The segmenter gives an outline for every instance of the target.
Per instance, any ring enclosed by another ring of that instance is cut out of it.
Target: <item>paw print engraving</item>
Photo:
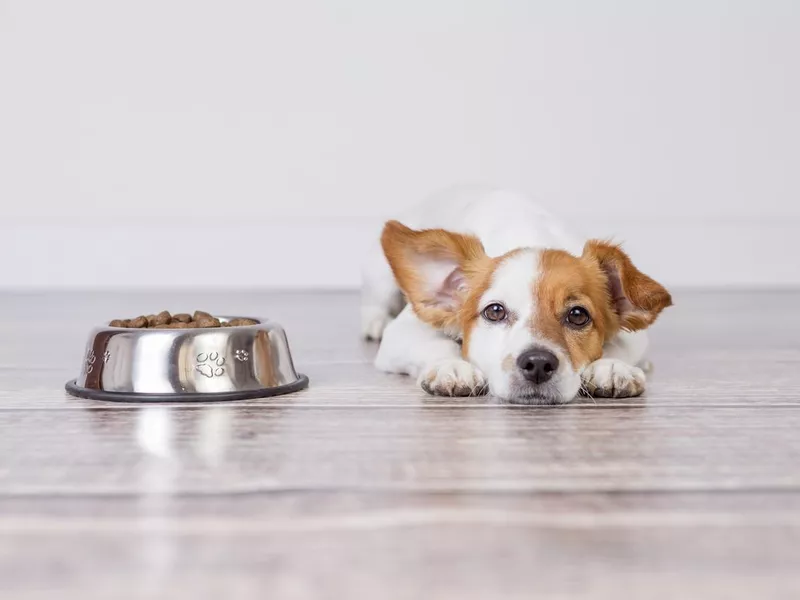
[[[85,363],[86,365],[86,373],[89,374],[93,371],[93,367],[96,361],[96,357],[94,351],[90,350],[87,355]]]
[[[249,359],[249,352],[243,349],[239,349],[235,351],[235,358],[240,362],[247,362]]]
[[[198,354],[196,358],[198,364],[195,365],[195,370],[205,377],[210,378],[217,377],[223,375],[225,370],[224,368],[225,358],[220,356],[216,351],[208,354],[204,353]]]

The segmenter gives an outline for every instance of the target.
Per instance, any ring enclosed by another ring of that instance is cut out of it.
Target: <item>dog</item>
[[[363,337],[381,342],[374,363],[382,371],[413,376],[428,394],[447,396],[469,396],[487,393],[510,402],[533,404],[563,404],[581,394],[614,398],[639,396],[645,389],[644,354],[647,347],[646,330],[673,301],[665,287],[637,269],[620,246],[600,240],[584,241],[570,233],[561,222],[523,193],[489,187],[462,187],[441,191],[400,219],[388,221],[364,264],[361,309]]]

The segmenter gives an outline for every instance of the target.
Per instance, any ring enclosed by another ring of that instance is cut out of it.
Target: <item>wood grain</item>
[[[144,487],[172,493],[228,493],[313,490],[543,491],[684,490],[800,490],[800,410],[777,408],[717,408],[701,411],[665,408],[596,409],[586,406],[564,409],[430,407],[426,408],[256,408],[221,405],[212,407],[116,409],[73,411],[4,411],[0,431],[0,470],[7,479],[0,494],[131,494]],[[46,431],[46,435],[31,436],[31,432]]]
[[[651,357],[656,367],[646,397],[622,401],[582,401],[560,409],[510,406],[491,398],[439,399],[425,395],[409,379],[377,373],[370,365],[375,347],[357,339],[357,297],[349,293],[85,293],[0,295],[0,536],[0,596],[11,598],[382,598],[800,598],[800,316],[793,311],[800,294],[788,292],[677,293],[676,304],[654,330]],[[166,308],[269,316],[285,325],[298,367],[312,378],[309,390],[292,396],[231,404],[148,406],[98,403],[67,397],[61,386],[77,370],[88,328],[120,314],[148,313]]]

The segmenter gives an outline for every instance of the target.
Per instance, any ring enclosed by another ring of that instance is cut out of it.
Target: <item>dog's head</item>
[[[644,329],[654,322],[662,310],[672,304],[670,294],[661,285],[638,270],[620,247],[599,241],[588,241],[580,258],[560,250],[520,248],[499,257],[488,257],[479,239],[439,229],[415,231],[395,221],[387,222],[382,235],[382,246],[399,285],[419,318],[449,335],[462,339],[462,355],[487,375],[491,393],[507,400],[531,403],[558,403],[571,401],[579,392],[581,370],[602,356],[604,343],[622,329],[630,331]]]

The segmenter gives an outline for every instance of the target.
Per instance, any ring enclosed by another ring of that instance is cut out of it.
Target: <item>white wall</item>
[[[393,3],[367,0],[217,1],[0,0],[0,253],[0,287],[201,285],[344,286],[357,284],[359,255],[383,218],[438,187],[467,181],[497,182],[537,194],[588,233],[621,238],[644,269],[673,285],[800,284],[800,21],[800,2],[669,1],[407,0]]]

